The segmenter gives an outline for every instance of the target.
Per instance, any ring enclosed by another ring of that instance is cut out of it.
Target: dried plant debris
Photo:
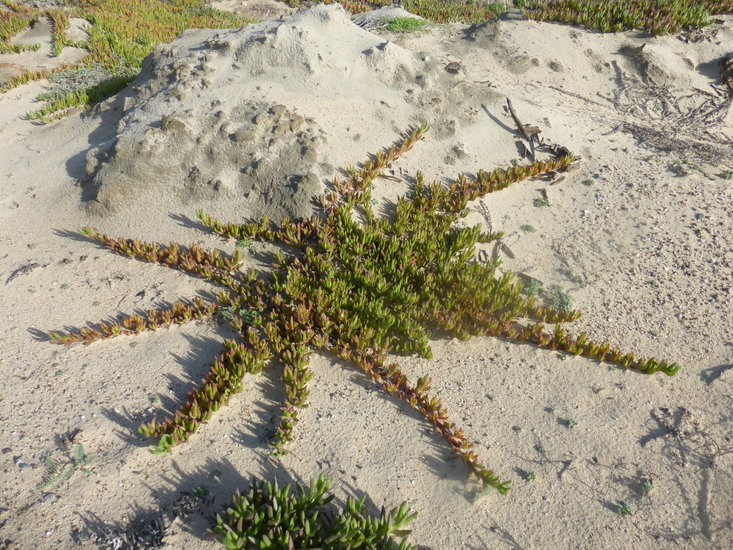
[[[20,276],[28,274],[42,265],[36,262],[31,262],[14,270],[5,281],[6,286],[8,284],[16,278]]]
[[[201,223],[219,235],[239,241],[250,239],[284,244],[290,253],[278,252],[267,277],[238,269],[239,251],[230,257],[192,245],[188,248],[110,237],[88,227],[82,233],[117,253],[187,271],[224,287],[215,302],[178,302],[174,307],[65,333],[50,332],[50,339],[57,344],[86,343],[122,334],[132,334],[210,316],[220,310],[248,313],[230,315],[229,325],[239,334],[238,340],[228,340],[198,388],[192,391],[174,416],[162,421],[155,419],[139,428],[143,435],[157,438],[156,452],[164,452],[186,440],[243,386],[245,374],[257,374],[268,366],[281,365],[286,395],[273,443],[274,453],[283,453],[304,408],[308,405],[309,357],[312,352],[325,353],[355,365],[391,395],[405,401],[429,422],[484,485],[505,493],[510,486],[482,463],[466,433],[451,421],[438,397],[430,393],[430,375],[411,382],[388,354],[413,354],[431,358],[430,338],[438,333],[466,339],[474,335],[488,335],[606,362],[647,373],[675,374],[680,366],[663,360],[638,358],[608,343],[594,343],[583,333],[573,338],[563,326],[581,315],[576,311],[559,311],[537,304],[534,297],[521,294],[522,286],[510,273],[497,274],[498,260],[483,264],[474,262],[475,244],[496,241],[503,234],[482,232],[480,227],[462,227],[457,223],[466,215],[469,202],[520,181],[567,168],[575,159],[573,154],[470,176],[461,175],[448,187],[440,182],[427,183],[419,172],[408,196],[400,198],[390,219],[379,218],[372,208],[371,187],[379,174],[417,143],[427,130],[425,123],[406,134],[388,150],[380,151],[358,169],[349,167],[347,179],[332,181],[332,190],[317,198],[321,215],[273,225],[266,217],[255,223],[225,224],[199,211]]]
[[[173,501],[152,512],[148,511],[139,513],[125,525],[97,527],[95,530],[97,534],[93,536],[95,542],[102,548],[106,550],[146,550],[165,547],[164,539],[169,532],[171,526],[176,519],[185,519],[192,514],[206,515],[210,512],[213,499],[193,494],[185,493]]]
[[[710,91],[694,87],[683,90],[673,88],[673,71],[662,63],[656,54],[657,50],[653,46],[625,47],[621,51],[639,70],[640,78],[633,77],[624,72],[616,61],[612,62],[619,87],[609,99],[616,111],[627,119],[621,124],[625,131],[632,134],[645,146],[672,152],[684,158],[715,164],[726,163],[730,156],[729,152],[733,142],[724,129],[731,104],[731,96],[713,85]]]

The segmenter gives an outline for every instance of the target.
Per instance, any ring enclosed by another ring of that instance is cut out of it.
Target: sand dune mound
[[[462,105],[461,97],[485,100],[494,94],[470,84],[454,92],[457,77],[429,57],[398,46],[353,24],[340,5],[323,6],[276,21],[269,21],[230,31],[195,30],[185,32],[179,39],[158,48],[146,61],[140,77],[132,84],[133,94],[126,99],[115,141],[91,151],[86,166],[98,212],[116,212],[137,200],[151,201],[155,195],[172,194],[184,201],[227,203],[241,215],[300,216],[311,214],[311,197],[319,193],[324,179],[333,175],[339,156],[350,152],[343,135],[351,133],[353,141],[358,141],[357,126],[364,124],[390,141],[409,124],[426,119],[435,127],[456,125],[449,113]],[[349,163],[364,156],[360,151]]]

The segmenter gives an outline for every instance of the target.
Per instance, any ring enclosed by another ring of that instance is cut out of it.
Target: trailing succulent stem
[[[52,343],[61,344],[82,343],[87,345],[97,340],[103,339],[122,334],[137,334],[146,330],[154,330],[174,324],[183,324],[193,320],[198,320],[212,315],[216,309],[216,304],[197,298],[190,302],[182,301],[175,302],[170,308],[159,310],[149,310],[142,315],[136,314],[123,317],[120,321],[104,322],[100,323],[99,328],[89,327],[80,329],[63,334],[52,332],[48,335]]]
[[[185,249],[173,242],[166,246],[123,238],[114,239],[86,227],[82,233],[118,253],[190,272],[224,287],[215,304],[198,300],[191,303],[178,302],[169,310],[128,317],[119,322],[50,336],[55,343],[91,342],[101,338],[150,329],[209,316],[217,310],[239,335],[239,341],[228,340],[198,388],[192,391],[174,416],[160,423],[154,420],[140,428],[142,435],[158,437],[160,453],[187,439],[242,387],[244,374],[258,374],[273,357],[281,367],[286,396],[273,444],[274,452],[281,453],[292,438],[301,410],[308,405],[309,356],[314,350],[336,356],[357,366],[388,393],[403,400],[433,426],[484,485],[505,494],[510,485],[481,463],[470,440],[450,419],[438,397],[430,393],[430,376],[410,382],[397,363],[387,361],[388,354],[413,354],[431,358],[430,340],[438,330],[462,339],[477,335],[494,336],[595,359],[648,373],[676,374],[678,365],[654,359],[641,360],[608,344],[591,342],[584,333],[573,339],[562,326],[579,318],[579,312],[555,310],[521,294],[522,285],[510,274],[497,275],[498,260],[487,264],[474,262],[475,246],[502,237],[498,233],[483,233],[479,227],[460,227],[457,222],[467,214],[468,202],[532,177],[565,168],[576,159],[568,152],[553,159],[470,175],[459,175],[453,184],[427,183],[419,172],[409,196],[399,198],[392,218],[378,217],[372,209],[371,188],[377,175],[417,143],[429,128],[422,123],[389,148],[379,152],[359,168],[347,168],[348,178],[331,182],[331,190],[316,198],[323,215],[274,225],[268,219],[242,224],[223,223],[199,211],[201,224],[225,238],[281,242],[299,251],[289,256],[279,252],[265,281],[251,271],[238,271],[239,249],[230,257],[192,245]]]

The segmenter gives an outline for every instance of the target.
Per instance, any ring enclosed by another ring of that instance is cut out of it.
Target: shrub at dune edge
[[[88,227],[82,232],[117,253],[187,271],[224,288],[213,303],[200,299],[176,302],[172,307],[63,333],[48,333],[52,341],[59,344],[85,343],[123,334],[133,334],[220,314],[238,335],[237,340],[227,340],[197,389],[192,390],[173,416],[159,422],[156,418],[140,427],[142,435],[157,438],[156,452],[165,452],[188,439],[242,388],[246,374],[257,374],[267,367],[281,369],[286,395],[272,446],[276,454],[284,452],[304,407],[308,405],[309,357],[312,351],[338,358],[361,369],[376,385],[406,403],[434,427],[482,484],[505,494],[511,482],[502,480],[482,463],[466,433],[452,422],[438,397],[430,393],[430,376],[410,381],[390,355],[411,354],[431,358],[430,338],[439,334],[466,339],[475,335],[491,336],[585,357],[650,374],[659,371],[672,376],[680,367],[657,359],[642,360],[610,344],[593,342],[583,333],[575,337],[568,334],[563,325],[580,317],[577,311],[557,311],[521,294],[522,286],[510,273],[497,274],[498,260],[484,264],[473,261],[476,244],[493,242],[503,234],[482,232],[480,227],[462,227],[457,223],[467,214],[468,202],[517,182],[552,171],[561,171],[576,159],[566,149],[551,159],[470,176],[462,174],[450,185],[424,182],[421,172],[416,174],[409,195],[398,199],[393,215],[388,219],[375,215],[370,197],[373,184],[382,171],[418,142],[427,129],[425,123],[406,134],[390,148],[376,154],[358,169],[348,168],[348,178],[331,182],[332,189],[317,198],[321,215],[274,225],[266,218],[254,223],[226,224],[198,211],[200,222],[216,234],[239,241],[266,241],[285,245],[275,256],[267,276],[239,269],[240,248],[231,257],[193,244],[187,248],[108,236]]]

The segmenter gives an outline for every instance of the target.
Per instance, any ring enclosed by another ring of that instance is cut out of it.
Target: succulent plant
[[[643,29],[653,34],[675,33],[684,28],[696,28],[711,24],[710,15],[733,12],[733,1],[729,0],[572,0],[533,1],[525,6],[524,13],[528,18],[545,21],[555,21],[578,25],[599,30],[603,32],[616,32],[629,29]]]
[[[330,503],[334,496],[327,494],[331,483],[328,477],[320,476],[306,488],[297,484],[292,492],[289,484],[280,489],[276,483],[253,480],[247,493],[242,496],[238,493],[233,496],[231,506],[217,516],[214,531],[222,537],[221,541],[229,550],[248,549],[292,549],[301,548],[411,550],[415,548],[404,538],[411,532],[403,528],[418,515],[411,511],[405,503],[385,514],[384,509],[379,517],[374,518],[365,513],[365,498],[357,500],[348,497],[343,512],[336,514],[324,507]],[[402,538],[398,545],[392,535]]]
[[[608,343],[594,343],[583,333],[573,338],[562,326],[580,317],[580,312],[551,309],[522,294],[522,285],[509,273],[497,275],[498,260],[484,264],[473,261],[475,244],[496,241],[502,234],[482,232],[480,227],[462,227],[457,223],[468,213],[468,202],[522,180],[566,168],[575,158],[566,149],[554,158],[468,176],[463,173],[448,187],[440,182],[427,183],[419,172],[408,197],[400,197],[390,220],[377,216],[372,208],[371,188],[379,173],[413,147],[428,129],[425,124],[412,129],[390,148],[376,154],[359,168],[347,168],[348,178],[331,182],[332,190],[316,198],[322,215],[273,225],[268,219],[242,224],[223,223],[199,211],[198,216],[204,226],[225,238],[277,242],[299,251],[288,255],[278,251],[268,276],[260,279],[253,270],[239,271],[239,250],[230,257],[195,246],[163,245],[122,238],[112,238],[87,227],[82,233],[117,253],[189,272],[225,287],[214,304],[200,300],[177,303],[167,309],[65,333],[49,333],[53,342],[64,344],[92,341],[122,334],[131,334],[210,316],[218,309],[240,338],[228,341],[197,389],[191,391],[174,416],[158,423],[155,419],[139,428],[142,435],[158,437],[158,453],[186,440],[242,387],[244,374],[256,374],[279,359],[286,395],[273,444],[275,453],[283,453],[302,411],[308,404],[309,356],[314,350],[334,356],[357,366],[388,393],[406,402],[432,425],[483,484],[504,494],[510,487],[481,462],[466,434],[450,420],[438,397],[430,393],[431,379],[426,375],[411,382],[387,354],[413,354],[431,358],[430,338],[438,331],[463,339],[476,335],[488,335],[582,356],[649,373],[660,371],[673,376],[679,366],[655,359],[642,360]]]

